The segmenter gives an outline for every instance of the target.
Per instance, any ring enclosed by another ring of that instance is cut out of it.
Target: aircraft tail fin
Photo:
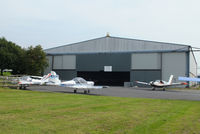
[[[43,76],[43,78],[41,80],[41,85],[45,83],[45,81],[53,74],[50,73],[48,74]]]
[[[173,76],[174,75],[170,75],[170,77],[168,83],[170,86],[172,84]]]
[[[59,76],[55,73],[57,72],[51,71],[50,73],[44,76],[43,77],[41,81],[41,85],[42,85],[46,82],[52,82],[56,83],[59,82]]]
[[[61,82],[59,78],[59,75],[55,74],[57,73],[53,71],[52,70],[50,74],[52,75],[50,75],[46,84],[53,85],[59,85]]]

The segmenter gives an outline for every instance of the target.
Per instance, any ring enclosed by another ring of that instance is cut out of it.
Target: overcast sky
[[[4,37],[8,40],[12,41],[23,47],[27,47],[31,45],[36,45],[41,44],[44,49],[91,39],[105,36],[108,31],[111,36],[156,41],[175,43],[190,45],[194,47],[200,47],[200,0],[0,0],[0,37]]]

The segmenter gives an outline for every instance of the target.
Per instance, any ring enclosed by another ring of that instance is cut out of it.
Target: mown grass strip
[[[78,134],[101,133],[123,133],[154,134],[159,133],[166,134],[170,133],[171,134],[184,133],[191,134],[200,132],[200,102],[198,101],[165,100],[153,99],[131,98],[112,97],[100,96],[80,95],[74,94],[52,93],[37,92],[29,91],[0,88],[0,130],[1,134],[14,133],[18,134],[25,133],[63,133]]]

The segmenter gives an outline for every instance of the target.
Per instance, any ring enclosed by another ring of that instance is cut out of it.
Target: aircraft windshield
[[[77,77],[73,79],[77,84],[84,84],[88,82],[84,79],[80,77]]]
[[[157,80],[154,82],[158,82],[163,84],[166,83],[165,81],[161,80]]]

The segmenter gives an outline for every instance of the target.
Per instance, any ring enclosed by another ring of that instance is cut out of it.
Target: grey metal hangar
[[[45,50],[49,63],[49,67],[45,71],[46,74],[52,70],[59,74],[61,80],[69,80],[75,77],[82,77],[87,80],[91,80],[95,82],[95,84],[105,85],[122,86],[127,83],[135,87],[136,83],[133,81],[139,80],[148,82],[152,80],[161,79],[167,81],[170,75],[173,74],[175,78],[174,81],[177,82],[178,76],[182,76],[195,77],[197,74],[197,63],[191,46],[187,45],[160,42],[143,40],[133,39],[114,37],[108,36],[103,37],[80,42],[56,47]]]

